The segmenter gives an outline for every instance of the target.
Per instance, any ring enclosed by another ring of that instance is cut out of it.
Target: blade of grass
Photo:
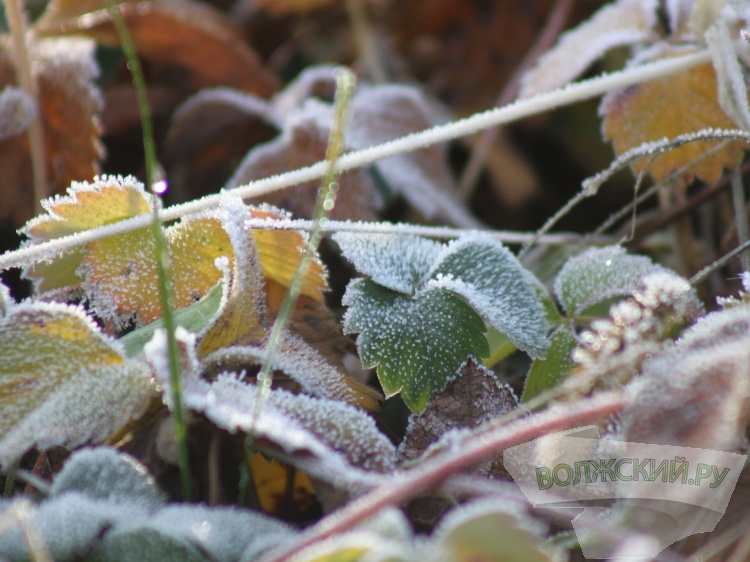
[[[119,5],[113,0],[104,0],[116,29],[132,76],[142,128],[146,175],[146,187],[152,194],[154,202],[150,225],[154,246],[158,291],[162,312],[162,317],[167,338],[170,374],[173,396],[173,408],[172,415],[174,423],[183,496],[186,501],[191,498],[189,459],[181,389],[178,347],[175,336],[175,322],[172,304],[172,289],[168,272],[170,256],[166,241],[161,226],[159,212],[161,201],[154,187],[163,177],[156,155],[150,107],[147,96],[145,80],[133,40],[122,16]]]
[[[350,70],[342,68],[337,74],[334,107],[334,117],[326,151],[326,171],[319,190],[308,242],[301,257],[281,305],[268,339],[267,348],[267,356],[257,376],[257,391],[253,406],[253,419],[251,427],[255,425],[260,414],[263,399],[269,395],[273,380],[273,370],[276,357],[283,343],[287,326],[290,320],[306,274],[315,257],[319,245],[324,233],[323,226],[334,207],[339,186],[336,181],[340,171],[336,165],[342,153],[344,129],[348,118],[349,103],[356,87],[356,78]],[[239,504],[243,505],[247,485],[249,481],[245,472],[242,477]],[[252,434],[250,431],[246,444],[247,451],[252,447]],[[248,470],[244,465],[243,470]]]
[[[29,125],[27,131],[32,164],[34,208],[36,213],[44,212],[40,202],[48,196],[46,159],[44,137],[44,131],[42,125],[42,117],[38,101],[37,88],[32,72],[31,63],[26,42],[27,36],[27,22],[22,0],[5,0],[6,11],[13,44],[14,58],[14,64],[20,86],[31,99],[34,105],[36,115]]]

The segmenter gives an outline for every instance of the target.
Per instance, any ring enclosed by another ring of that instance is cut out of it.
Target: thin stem
[[[346,0],[345,4],[351,25],[353,37],[355,41],[366,70],[373,82],[378,83],[384,83],[388,80],[388,76],[382,60],[378,55],[374,33],[366,15],[365,2],[362,0]]]
[[[145,80],[133,40],[121,14],[120,7],[111,0],[105,0],[111,18],[117,30],[133,81],[142,128],[146,175],[146,187],[152,194],[154,202],[152,214],[143,216],[149,219],[154,248],[155,260],[157,272],[157,284],[168,348],[170,376],[172,388],[172,415],[174,423],[183,496],[188,501],[191,497],[189,457],[182,399],[178,348],[174,332],[176,327],[173,313],[171,280],[168,273],[170,254],[160,223],[161,218],[159,210],[161,201],[153,188],[156,182],[162,179],[155,148],[152,119]]]
[[[555,40],[564,26],[572,5],[572,0],[557,0],[557,1],[535,43],[523,59],[499,95],[495,106],[500,107],[512,102],[518,94],[521,78],[530,69],[540,56]],[[494,127],[486,130],[476,145],[466,166],[459,183],[459,194],[464,201],[470,198],[475,188],[478,178],[490,152],[491,147],[496,141],[500,131],[500,127]]]
[[[348,529],[372,516],[385,507],[402,503],[428,490],[433,489],[451,476],[487,460],[508,448],[534,439],[542,435],[590,423],[621,410],[625,402],[621,393],[609,392],[593,398],[584,398],[553,407],[543,413],[519,419],[514,422],[468,438],[459,451],[452,450],[437,454],[423,462],[419,467],[397,474],[393,478],[324,518],[287,546],[279,548],[263,558],[263,562],[282,562],[311,544]]]
[[[337,162],[336,170],[340,172],[361,167],[388,157],[412,151],[467,135],[491,127],[508,123],[558,107],[589,99],[613,90],[664,77],[693,67],[708,61],[710,57],[707,52],[698,52],[687,55],[665,59],[580,82],[543,94],[517,101],[510,105],[490,110],[459,121],[436,127],[375,146],[343,155]],[[224,194],[228,193],[245,199],[262,195],[276,190],[322,178],[326,172],[327,162],[321,161],[311,166],[253,182],[249,184],[159,211],[159,219],[164,222],[173,220],[217,206]],[[148,223],[148,217],[138,216],[126,220],[3,254],[0,258],[0,270],[22,266],[40,257],[47,258],[95,240],[145,227]]]
[[[35,116],[28,126],[27,133],[32,164],[34,208],[37,214],[42,213],[43,209],[40,202],[48,196],[48,188],[44,134],[42,122],[42,116],[38,99],[37,86],[33,76],[29,54],[26,43],[27,33],[27,22],[22,0],[5,0],[6,10],[13,43],[15,70],[19,84],[32,101],[35,109]]]
[[[711,264],[702,269],[689,280],[690,284],[694,286],[701,282],[714,271],[722,267],[732,259],[746,250],[750,248],[750,240],[748,240],[727,254],[711,263]]]
[[[720,130],[708,128],[696,132],[679,135],[672,139],[668,139],[647,143],[629,150],[622,154],[605,170],[583,182],[581,191],[572,198],[543,225],[537,232],[538,236],[545,234],[577,205],[582,201],[597,194],[600,187],[616,173],[633,163],[643,158],[658,155],[691,142],[711,140],[742,140],[750,143],[750,133],[742,130]],[[537,241],[533,240],[524,246],[519,254],[519,259],[523,258],[530,250]]]
[[[738,243],[743,244],[750,239],[750,227],[748,224],[747,207],[742,174],[742,167],[739,163],[732,172],[731,180],[736,227],[737,231]],[[750,252],[743,252],[741,255],[741,265],[743,271],[750,271]]]

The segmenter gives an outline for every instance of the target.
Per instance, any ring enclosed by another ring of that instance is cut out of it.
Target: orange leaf
[[[603,123],[603,133],[605,138],[613,141],[615,151],[619,154],[644,143],[669,138],[707,128],[735,128],[734,124],[720,107],[717,98],[717,80],[712,64],[705,64],[666,78],[645,83],[605,96],[600,110],[605,117]],[[650,172],[656,181],[662,181],[678,169],[700,158],[704,153],[717,145],[719,141],[694,142],[672,150],[651,163]],[[719,178],[723,168],[732,168],[742,160],[743,147],[736,143],[729,145],[695,165],[685,174],[689,182],[695,176],[711,184]],[[631,166],[637,175],[648,163],[648,159],[642,159]]]

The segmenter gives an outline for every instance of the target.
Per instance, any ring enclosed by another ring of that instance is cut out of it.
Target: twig
[[[520,88],[520,81],[523,75],[527,72],[540,56],[555,40],[564,26],[572,5],[572,0],[557,0],[555,5],[536,41],[519,65],[501,92],[495,104],[496,107],[504,106],[515,99]],[[486,161],[491,147],[496,141],[500,131],[500,127],[494,127],[486,130],[476,145],[466,166],[459,183],[459,195],[465,201],[470,198],[476,185],[477,180]]]
[[[44,212],[40,202],[49,195],[48,190],[44,136],[44,132],[42,124],[42,115],[39,103],[36,83],[33,76],[29,54],[26,43],[27,33],[27,22],[22,0],[5,0],[7,15],[13,43],[15,67],[19,84],[32,101],[35,109],[35,116],[29,124],[27,130],[32,164],[34,208],[36,214]]]
[[[378,55],[374,34],[367,17],[363,0],[346,0],[345,3],[351,25],[353,37],[356,43],[365,68],[373,82],[378,83],[384,83],[388,80],[388,76],[382,60]]]
[[[742,175],[742,169],[741,165],[737,165],[732,173],[731,180],[735,218],[738,241],[740,245],[746,242],[750,237],[750,226],[748,225],[747,206]],[[740,256],[742,271],[750,271],[750,253],[744,252]]]
[[[611,415],[623,408],[625,400],[620,392],[607,392],[593,398],[585,398],[552,407],[542,413],[520,419],[510,424],[468,438],[459,451],[452,450],[437,454],[414,469],[395,475],[393,479],[351,502],[346,506],[334,512],[303,533],[289,545],[279,548],[262,558],[262,562],[281,562],[315,542],[326,539],[337,533],[347,530],[374,515],[382,508],[404,502],[427,490],[433,489],[452,475],[476,465],[498,454],[506,448],[532,440],[542,435],[569,428],[587,424],[602,417]]]
[[[365,166],[384,158],[416,150],[474,133],[479,130],[507,123],[555,108],[598,96],[609,91],[667,76],[701,64],[710,60],[709,53],[703,51],[678,57],[665,59],[580,82],[549,92],[514,102],[510,105],[486,111],[468,118],[415,133],[376,146],[342,155],[335,168],[340,172]],[[0,271],[12,267],[22,267],[38,258],[47,259],[62,252],[108,236],[147,227],[150,220],[149,216],[141,215],[126,220],[3,254],[0,258]],[[276,190],[322,178],[326,170],[326,161],[321,161],[311,166],[260,180],[223,192],[238,196],[244,199],[259,196]],[[174,220],[186,215],[199,212],[217,206],[223,194],[213,194],[200,199],[170,207],[159,212],[159,219],[164,222]]]

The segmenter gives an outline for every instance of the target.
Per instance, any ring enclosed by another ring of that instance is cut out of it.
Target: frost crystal
[[[339,232],[332,237],[339,245],[344,256],[356,267],[357,271],[372,278],[376,283],[393,290],[412,295],[429,272],[439,255],[442,247],[439,243],[422,237],[393,234],[366,234],[350,232]]]
[[[647,274],[660,272],[671,273],[668,269],[652,263],[648,257],[628,255],[622,247],[610,246],[603,248],[592,248],[568,260],[556,277],[554,286],[556,295],[568,313],[577,314],[598,303],[617,296],[625,296],[633,293]]]

